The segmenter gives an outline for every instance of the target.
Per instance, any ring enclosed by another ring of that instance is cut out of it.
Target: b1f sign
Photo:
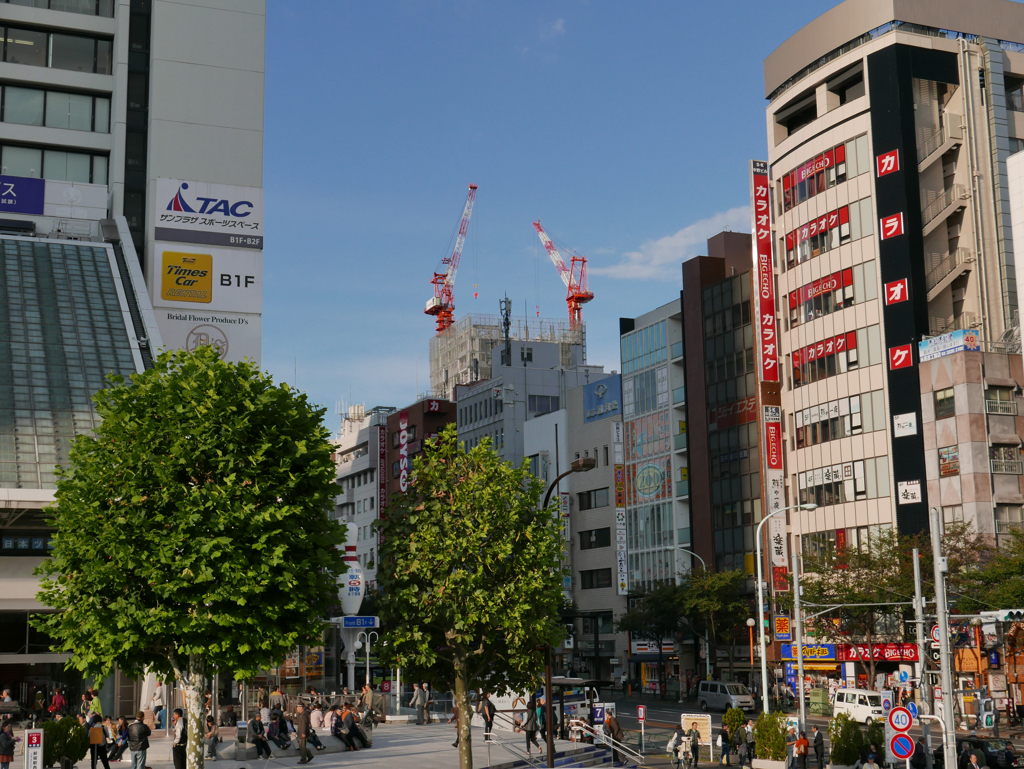
[[[756,312],[755,324],[757,331],[759,377],[762,382],[779,382],[778,359],[778,341],[775,306],[770,204],[767,162],[751,160],[750,167],[751,201],[755,275],[756,279],[754,308]]]
[[[162,240],[259,249],[263,248],[263,190],[260,188],[163,178],[157,178],[155,199],[155,238]]]

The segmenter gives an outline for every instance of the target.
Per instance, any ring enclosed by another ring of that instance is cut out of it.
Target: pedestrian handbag
[[[103,745],[105,742],[105,736],[103,727],[99,726],[90,727],[89,734],[89,745]]]

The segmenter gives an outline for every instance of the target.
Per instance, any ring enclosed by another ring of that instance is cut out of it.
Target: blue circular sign
[[[918,708],[915,703],[911,701],[906,706],[909,711],[914,719],[918,719]]]

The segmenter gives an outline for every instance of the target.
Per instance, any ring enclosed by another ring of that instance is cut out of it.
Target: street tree
[[[143,374],[110,378],[110,386],[93,397],[102,421],[94,434],[76,438],[70,454],[70,467],[60,475],[50,517],[55,530],[53,554],[36,570],[43,576],[39,600],[57,612],[34,617],[33,625],[54,639],[54,651],[70,654],[68,665],[101,680],[116,666],[132,677],[151,672],[176,679],[184,694],[188,727],[188,769],[203,767],[202,701],[209,677],[216,670],[242,679],[280,663],[298,644],[320,644],[327,607],[337,601],[337,578],[345,569],[338,546],[345,542],[344,529],[326,515],[337,491],[329,435],[320,422],[325,412],[286,384],[277,385],[251,362],[227,363],[210,346],[164,353]]]
[[[751,615],[752,607],[749,597],[744,595],[746,576],[741,570],[712,572],[701,570],[688,572],[680,582],[681,610],[686,622],[698,636],[707,634],[710,647],[707,651],[712,661],[717,660],[717,651],[719,647],[727,649],[731,678],[734,681],[735,647],[743,644],[749,633],[745,620]]]
[[[414,680],[426,680],[453,689],[459,709],[460,768],[471,769],[471,691],[479,689],[494,693],[531,691],[538,686],[547,648],[560,643],[565,630],[561,627],[563,534],[555,507],[540,509],[541,482],[531,475],[525,463],[520,468],[499,459],[486,439],[468,452],[458,443],[455,425],[450,425],[415,458],[410,489],[392,499],[377,526],[381,535],[379,580],[381,589],[379,608],[385,643],[378,647],[382,666],[401,667]]]
[[[659,584],[651,588],[634,591],[629,598],[629,609],[620,615],[616,628],[618,632],[628,632],[633,639],[645,641],[658,649],[658,669],[661,682],[666,681],[664,654],[664,643],[666,639],[673,639],[679,645],[682,632],[686,627],[682,611],[684,596],[678,585],[673,582]],[[666,690],[662,689],[659,696],[664,700]]]
[[[967,596],[959,602],[959,607],[971,603],[968,610],[1015,609],[1024,608],[1024,532],[1013,528],[998,549],[993,549],[985,563],[968,574],[960,590]]]

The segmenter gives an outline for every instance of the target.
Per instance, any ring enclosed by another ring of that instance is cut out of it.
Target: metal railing
[[[992,474],[1003,474],[1020,475],[1024,474],[1024,462],[1020,461],[990,459],[990,466]]]
[[[926,226],[937,217],[941,214],[943,210],[954,203],[955,201],[967,199],[968,195],[964,186],[959,184],[954,184],[950,188],[945,190],[922,209],[922,226]]]
[[[960,116],[952,113],[946,113],[944,117],[944,124],[930,136],[921,140],[918,145],[918,163],[922,162],[938,149],[951,138],[961,138],[962,132]]]
[[[1009,415],[1016,416],[1018,412],[1016,402],[1012,402],[993,400],[985,400],[985,407],[986,413],[1000,415]]]
[[[592,738],[594,744],[603,744],[623,755],[640,766],[645,766],[645,759],[643,755],[613,738],[597,728],[584,721],[577,719],[569,719],[569,729]]]
[[[945,318],[931,317],[929,320],[929,331],[931,336],[938,336],[956,330],[960,330],[973,328],[979,325],[978,319],[976,315],[968,312],[964,312],[957,318],[950,320]]]
[[[518,760],[524,761],[532,767],[546,767],[546,761],[542,760],[542,754],[538,754],[536,758],[531,754],[506,744],[499,740],[495,739],[493,732],[489,735],[489,739],[485,738],[485,743],[488,748],[488,765],[492,767],[493,763],[490,754],[490,746],[495,745],[512,755]]]
[[[966,249],[957,249],[953,252],[944,254],[930,253],[925,254],[926,272],[926,289],[930,290],[939,283],[959,265],[968,262],[973,262],[974,258],[972,252]]]

